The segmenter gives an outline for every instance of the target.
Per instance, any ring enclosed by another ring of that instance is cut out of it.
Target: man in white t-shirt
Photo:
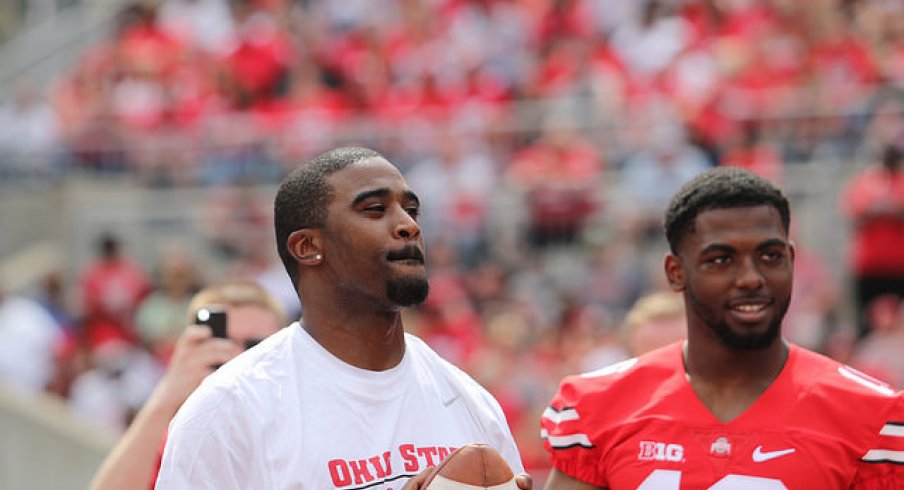
[[[419,339],[403,332],[400,309],[423,302],[428,292],[423,240],[417,221],[419,202],[396,167],[375,151],[359,148],[341,148],[325,153],[292,172],[282,184],[275,199],[275,224],[279,254],[300,297],[304,319],[272,336],[211,374],[185,403],[172,423],[156,488],[226,489],[283,488],[394,489],[418,487],[428,467],[434,466],[458,446],[477,441],[496,447],[517,474],[524,470],[500,406],[490,394],[461,371],[442,359]],[[530,489],[530,477],[519,476],[519,487]]]
[[[54,374],[54,351],[64,340],[63,330],[50,313],[34,300],[18,295],[6,295],[0,283],[0,387],[6,386],[20,392],[30,394],[43,392]]]

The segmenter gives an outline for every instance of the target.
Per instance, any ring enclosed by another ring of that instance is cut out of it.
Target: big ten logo
[[[684,460],[684,450],[683,445],[651,441],[640,441],[639,446],[639,452],[638,459],[645,461],[657,461],[680,462]]]

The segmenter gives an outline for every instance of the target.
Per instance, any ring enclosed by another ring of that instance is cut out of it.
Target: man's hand
[[[434,468],[434,466],[429,466],[423,471],[409,480],[401,490],[418,490],[422,487],[426,480],[429,474]]]
[[[434,467],[431,466],[426,469],[414,477],[410,479],[402,489],[403,490],[420,490],[427,478],[427,477]],[[527,472],[516,476],[515,480],[517,485],[520,490],[532,490],[533,482],[532,478]]]

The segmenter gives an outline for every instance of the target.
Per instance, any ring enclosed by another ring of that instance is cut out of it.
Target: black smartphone
[[[195,315],[196,324],[202,325],[206,325],[211,329],[213,337],[222,338],[227,338],[227,315],[225,309],[218,306],[210,305],[198,309]]]
[[[243,343],[245,350],[247,350],[253,347],[262,341],[264,339],[258,338],[248,338]]]

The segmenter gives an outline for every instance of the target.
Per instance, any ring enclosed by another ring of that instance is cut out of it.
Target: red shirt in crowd
[[[843,203],[847,214],[855,221],[851,248],[851,261],[854,271],[859,275],[886,277],[904,277],[904,170],[892,172],[880,167],[867,169],[853,178],[845,190]]]
[[[101,260],[89,266],[81,279],[81,285],[85,311],[85,329],[90,346],[96,346],[112,338],[131,340],[135,337],[133,319],[138,306],[151,289],[151,283],[144,270],[134,262],[121,257],[115,259]]]

